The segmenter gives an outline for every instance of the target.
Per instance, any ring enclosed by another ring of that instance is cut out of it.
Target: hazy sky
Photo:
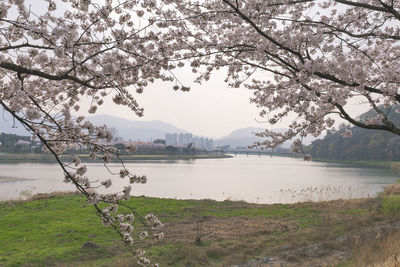
[[[160,120],[171,123],[196,135],[218,138],[227,135],[236,129],[250,127],[259,127],[264,128],[271,127],[268,123],[262,122],[268,120],[258,116],[259,110],[254,103],[250,103],[249,98],[253,95],[251,91],[244,88],[230,88],[224,81],[225,77],[223,71],[218,72],[207,82],[201,85],[191,82],[194,77],[181,69],[178,73],[180,80],[185,81],[185,85],[190,85],[192,89],[188,92],[174,91],[171,83],[157,82],[147,87],[141,95],[135,94],[137,100],[144,109],[144,116],[139,118],[127,108],[121,106],[117,106],[110,101],[106,101],[98,110],[97,114],[107,114],[133,120],[141,120],[145,121],[156,120]],[[359,114],[365,111],[368,107],[355,100],[345,107],[352,114]],[[280,128],[287,127],[293,117],[289,118],[273,126],[273,128]],[[268,74],[264,73],[264,74],[268,80]],[[341,122],[339,119],[337,125]]]
[[[109,101],[99,108],[97,114],[108,114],[129,119],[138,120],[160,120],[171,123],[196,135],[206,136],[215,138],[224,136],[236,129],[247,127],[266,127],[265,123],[256,122],[256,119],[261,120],[258,115],[258,110],[254,104],[250,104],[249,99],[251,95],[250,91],[243,88],[230,88],[224,81],[225,77],[223,72],[216,73],[210,81],[201,85],[192,82],[193,76],[181,71],[176,75],[192,88],[189,92],[173,91],[171,83],[157,82],[147,87],[141,95],[135,94],[139,103],[144,109],[144,116],[140,118],[136,116],[126,108],[114,105]]]
[[[181,82],[191,87],[190,92],[174,91],[172,88],[173,84],[160,81],[155,82],[147,87],[142,94],[134,94],[139,103],[144,109],[144,116],[140,118],[138,117],[126,107],[117,106],[111,101],[106,101],[98,110],[97,114],[107,114],[133,120],[151,121],[152,120],[160,120],[171,123],[196,135],[217,138],[227,135],[236,129],[250,127],[273,128],[286,128],[294,117],[293,115],[273,126],[265,122],[268,118],[262,118],[258,116],[259,110],[254,103],[250,103],[251,91],[244,88],[231,88],[224,82],[225,76],[225,72],[221,70],[213,75],[209,81],[202,84],[194,83],[194,78],[190,70],[180,69],[175,74]],[[350,114],[357,115],[368,109],[368,105],[363,104],[358,100],[353,100],[345,107]],[[258,78],[263,74],[267,80],[270,76],[266,72],[257,74]],[[337,116],[336,127],[342,122]],[[82,108],[80,112],[85,111]]]

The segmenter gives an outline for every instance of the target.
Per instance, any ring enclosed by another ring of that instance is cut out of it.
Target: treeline
[[[199,155],[208,154],[211,152],[204,149],[194,147],[192,143],[184,146],[173,146],[165,144],[165,140],[158,139],[153,142],[135,142],[134,145],[135,149],[133,150],[127,148],[124,143],[103,144],[103,145],[116,147],[121,155],[173,155],[171,156],[180,155]],[[0,133],[0,153],[44,153],[42,149],[43,145],[38,141],[32,141],[30,137],[11,134]],[[72,150],[67,150],[65,154],[87,154],[91,152],[84,149],[76,149]]]
[[[184,155],[209,154],[210,151],[200,148],[195,148],[192,143],[185,145],[165,145],[165,141],[160,139],[156,139],[153,143],[146,142],[140,143],[141,142],[136,143],[134,151],[129,150],[123,143],[119,143],[114,145],[119,151],[123,155],[133,155],[131,154],[140,155],[154,154],[165,155]]]
[[[400,136],[388,132],[376,130],[370,130],[358,127],[353,127],[342,125],[337,132],[330,132],[321,140],[315,140],[311,145],[306,148],[307,151],[312,157],[330,160],[352,160],[356,161],[365,160],[382,160],[400,161]],[[383,109],[390,119],[396,126],[400,126],[400,114],[395,111],[400,108],[399,106],[396,106]],[[377,114],[375,111],[371,110],[359,116],[361,120],[364,121],[375,118]],[[348,138],[343,137],[343,133],[347,130],[351,130],[352,136]]]
[[[38,142],[31,141],[31,138],[27,136],[18,136],[20,135],[10,134],[0,133],[0,152],[15,153],[41,153],[41,144]]]

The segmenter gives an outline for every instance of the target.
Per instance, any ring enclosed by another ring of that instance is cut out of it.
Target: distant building
[[[185,146],[191,144],[196,148],[199,149],[212,150],[213,148],[213,140],[209,138],[203,137],[195,137],[190,133],[178,133],[180,134],[175,133],[173,134],[169,133],[165,135],[166,145],[178,145]]]
[[[187,134],[180,133],[178,136],[177,144],[182,145],[186,145],[192,143],[193,143],[193,137],[191,133],[187,133]]]
[[[178,144],[177,140],[177,136],[176,132],[175,134],[166,133],[168,134],[165,135],[166,145],[174,145]]]

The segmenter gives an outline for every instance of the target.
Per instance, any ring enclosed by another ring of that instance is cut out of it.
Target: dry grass
[[[392,221],[387,227],[381,228],[373,228],[364,232],[363,236],[358,236],[355,241],[355,247],[354,266],[365,267],[369,266],[372,267],[378,266],[387,267],[400,267],[400,231],[399,229],[400,225],[399,221],[400,217],[400,182],[386,186],[381,195],[381,209],[386,218]],[[400,163],[396,163],[396,166],[391,166],[400,169]]]
[[[322,202],[331,200],[344,199],[348,200],[365,197],[369,195],[368,192],[370,192],[370,185],[366,184],[366,185],[353,186],[349,186],[345,187],[341,186],[323,185],[319,186],[310,186],[306,188],[300,189],[296,189],[288,188],[280,190],[281,194],[285,195],[287,199],[291,202],[306,202],[310,201],[317,202]]]
[[[55,191],[51,193],[39,193],[32,196],[28,201],[32,200],[36,200],[52,198],[56,197],[74,195],[80,195],[82,194],[78,191],[71,192],[69,191]]]
[[[400,171],[400,162],[391,162],[391,168],[396,170]]]
[[[298,217],[287,216],[255,217],[248,218],[244,217],[234,217],[222,218],[210,216],[203,223],[203,245],[197,247],[194,242],[196,235],[196,217],[190,218],[183,221],[177,221],[166,223],[166,242],[178,245],[185,244],[185,250],[179,249],[175,251],[175,260],[184,261],[188,264],[183,266],[205,266],[207,262],[199,262],[195,265],[191,265],[204,255],[213,263],[216,259],[220,264],[214,266],[229,266],[235,264],[247,263],[251,260],[260,257],[273,257],[279,259],[274,266],[330,266],[334,263],[338,263],[352,258],[354,251],[354,247],[357,242],[364,242],[364,237],[360,238],[362,232],[371,227],[379,227],[389,223],[380,212],[380,205],[378,199],[357,199],[355,200],[342,200],[313,203],[314,202],[293,204],[299,209],[306,207],[313,211],[313,215],[303,214],[311,219],[308,226],[301,222]],[[242,208],[253,205],[246,203],[237,203]],[[197,259],[192,262],[188,259]],[[183,252],[184,256],[178,257]]]
[[[299,229],[299,223],[292,220],[288,222],[259,217],[249,218],[242,217],[221,218],[212,217],[203,222],[202,239],[211,242],[219,241],[229,239],[242,239],[246,237],[265,235],[272,234],[276,232],[280,232],[295,231]],[[165,227],[165,235],[168,242],[176,244],[193,242],[196,238],[196,221],[192,219],[187,219],[189,220],[167,223],[167,227]]]
[[[400,184],[398,183],[394,183],[396,184],[391,184],[385,187],[384,192],[383,191],[382,196],[397,195],[399,195],[400,193]]]
[[[400,266],[400,231],[397,231],[396,233],[381,237],[378,233],[375,237],[376,240],[368,243],[368,245],[360,246],[356,253],[354,264],[354,266],[361,267],[373,266],[392,267],[396,267]]]

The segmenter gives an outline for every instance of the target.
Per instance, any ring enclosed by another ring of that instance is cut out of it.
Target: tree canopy
[[[271,1],[255,0],[213,0],[207,1],[167,0],[163,2],[169,6],[164,13],[169,26],[168,35],[175,37],[181,48],[179,52],[183,58],[192,57],[191,66],[201,82],[208,80],[213,71],[225,67],[228,71],[226,81],[235,88],[243,85],[255,93],[251,101],[261,108],[260,114],[272,125],[287,117],[291,120],[290,129],[284,134],[267,131],[259,134],[264,137],[272,137],[259,145],[272,147],[297,135],[304,136],[309,133],[317,136],[327,129],[332,129],[334,122],[338,117],[362,128],[384,130],[400,135],[400,128],[393,124],[379,105],[388,106],[400,103],[399,78],[400,1],[374,0],[353,1],[349,0],[276,0]],[[360,120],[346,108],[346,104],[352,101],[366,103],[377,112],[376,116],[366,121]]]

